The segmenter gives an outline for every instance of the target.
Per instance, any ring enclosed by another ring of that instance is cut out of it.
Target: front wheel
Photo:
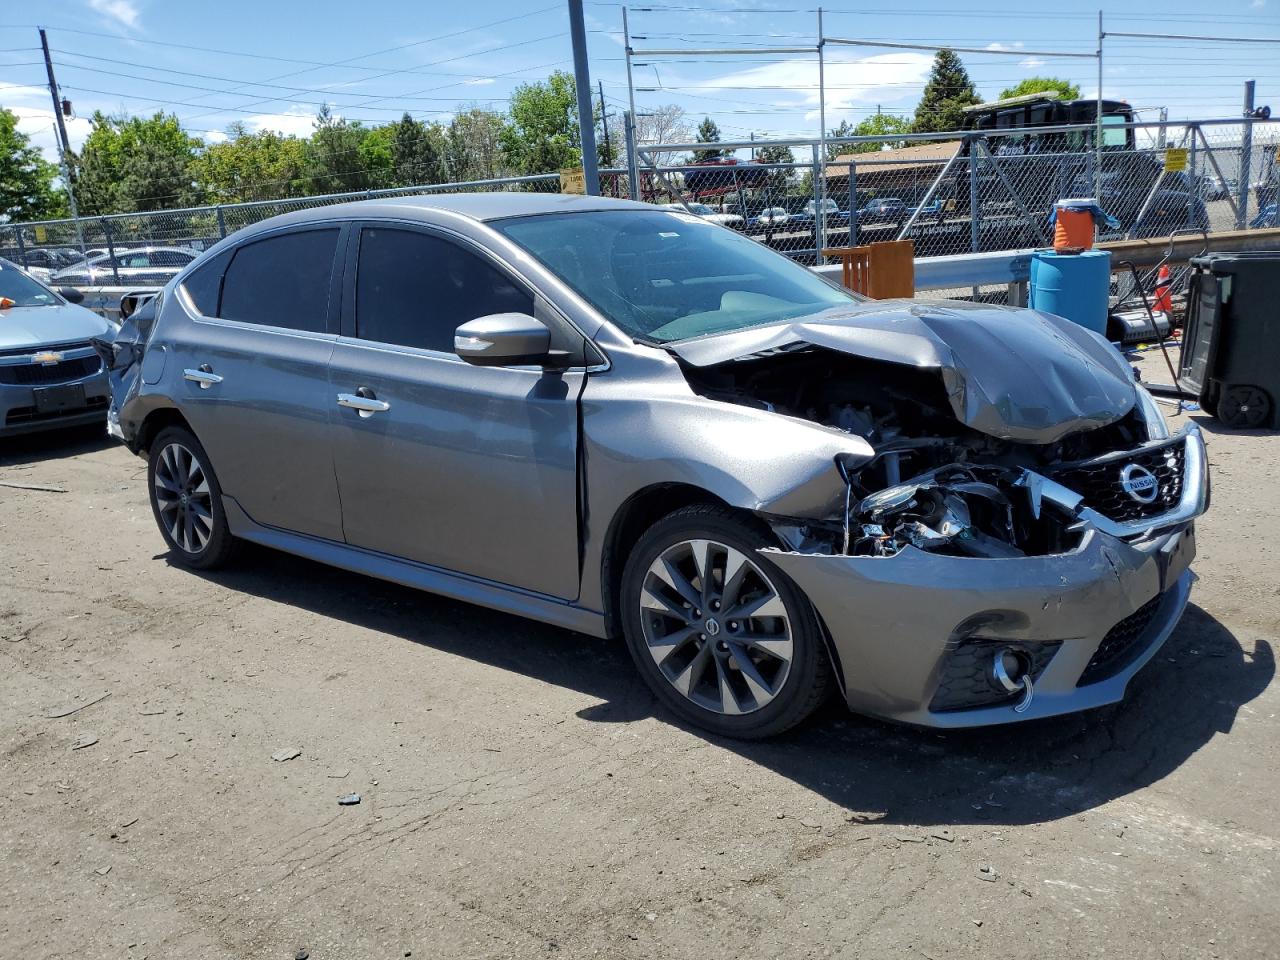
[[[764,533],[727,508],[696,504],[668,515],[642,536],[625,563],[621,595],[623,626],[628,648],[641,674],[659,699],[686,720],[719,734],[747,739],[773,736],[801,722],[820,704],[828,691],[831,673],[817,619],[809,602],[786,576],[756,551],[770,543]]]
[[[221,489],[206,452],[194,435],[182,427],[170,427],[161,431],[149,447],[148,476],[151,503],[157,524],[175,559],[184,566],[199,569],[211,569],[224,563],[233,553],[237,543],[229,529],[222,503]]]

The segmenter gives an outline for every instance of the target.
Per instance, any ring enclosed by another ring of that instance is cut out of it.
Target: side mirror
[[[456,329],[454,346],[457,355],[469,363],[479,366],[508,366],[544,363],[550,356],[550,332],[544,324],[533,317],[523,313],[503,313],[481,317],[463,324]]]
[[[57,293],[64,299],[73,304],[81,304],[85,298],[84,292],[74,287],[62,286],[57,289]]]

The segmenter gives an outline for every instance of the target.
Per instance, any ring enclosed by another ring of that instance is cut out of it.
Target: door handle
[[[213,373],[211,368],[207,363],[196,369],[184,369],[183,375],[186,380],[197,383],[201,389],[206,389],[223,381],[223,377]]]
[[[390,409],[390,404],[385,401],[356,394],[348,394],[344,393],[337,396],[337,402],[339,406],[356,410],[361,418],[367,418],[378,412],[384,412]]]

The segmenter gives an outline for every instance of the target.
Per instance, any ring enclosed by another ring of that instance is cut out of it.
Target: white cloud
[[[1036,57],[1028,57],[1019,61],[1018,65],[1025,69],[1035,69],[1045,65],[1046,61]]]
[[[831,126],[839,122],[841,113],[865,104],[890,104],[900,101],[915,101],[922,91],[934,58],[926,53],[894,52],[857,60],[826,62],[825,70],[827,123]],[[748,98],[755,101],[766,98],[775,102],[780,112],[807,106],[806,120],[814,120],[818,117],[819,92],[817,88],[818,70],[816,62],[806,59],[766,64],[718,77],[705,85],[734,89],[717,90],[713,96],[730,100],[739,91],[759,91]],[[675,81],[672,86],[684,86],[683,82]]]
[[[89,7],[95,12],[108,19],[114,21],[119,25],[130,28],[136,27],[140,14],[137,8],[131,0],[88,0]]]
[[[1265,7],[1267,3],[1267,0],[1252,0],[1250,5],[1252,9],[1261,9]]]
[[[209,130],[201,132],[194,133],[199,137],[207,144],[213,144],[225,142],[229,139],[228,135],[222,130]]]
[[[29,137],[32,144],[38,147],[47,160],[57,163],[58,157],[55,119],[47,88],[19,85],[0,82],[0,102],[18,117],[17,129]],[[91,130],[91,123],[87,118],[65,118],[65,125],[73,149],[78,149]]]
[[[994,52],[1012,52],[1024,48],[1025,44],[1023,41],[1017,41],[1010,45],[999,42],[993,42],[986,45],[985,49]]]
[[[489,85],[495,83],[494,78],[483,77],[479,77],[463,81],[464,85],[475,86]]]
[[[271,130],[286,136],[308,137],[313,131],[315,113],[309,109],[301,108],[282,113],[253,115],[245,118],[244,122],[251,132],[256,133],[265,130]]]

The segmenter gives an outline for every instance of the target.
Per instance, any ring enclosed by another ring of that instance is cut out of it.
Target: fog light
[[[1023,699],[1013,707],[1015,712],[1022,713],[1028,709],[1034,695],[1034,689],[1030,673],[1031,665],[1030,660],[1025,653],[1006,646],[995,653],[992,665],[992,676],[1009,693],[1024,691]]]

